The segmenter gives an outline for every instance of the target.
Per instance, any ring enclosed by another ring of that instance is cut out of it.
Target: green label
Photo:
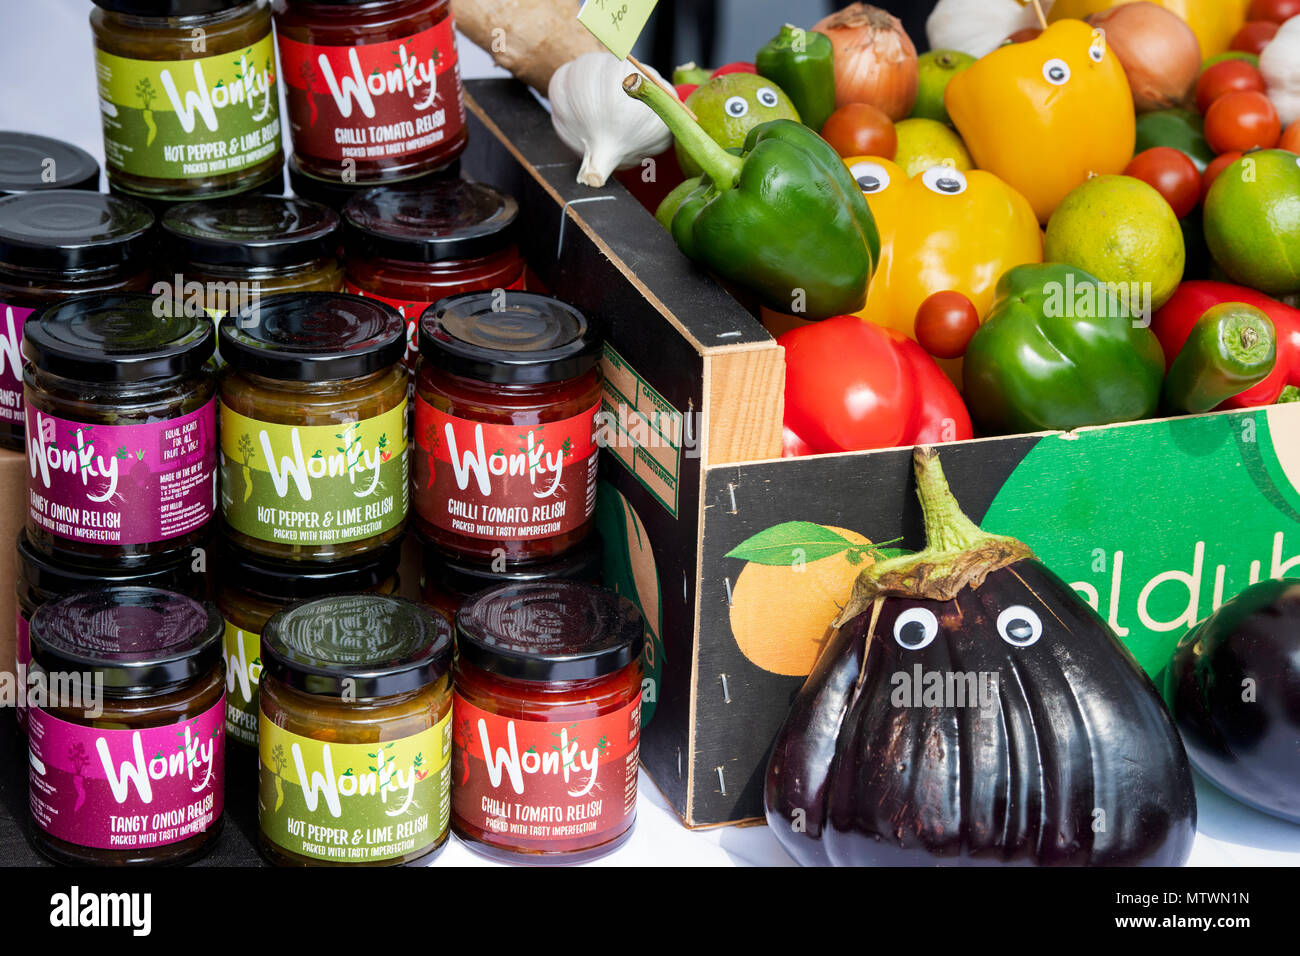
[[[382,862],[415,853],[437,842],[447,829],[450,817],[451,747],[451,709],[435,727],[409,737],[381,743],[336,744],[303,737],[281,729],[262,715],[260,719],[260,766],[259,820],[261,831],[277,845],[297,855],[335,863]]]
[[[237,531],[262,540],[294,545],[323,545],[357,541],[379,535],[403,523],[408,512],[407,401],[374,418],[323,426],[296,426],[268,423],[242,416],[222,403],[221,409],[222,471],[222,504],[225,521]]]
[[[273,41],[269,35],[243,50],[194,59],[169,61],[127,59],[100,51],[96,52],[99,94],[107,162],[110,168],[141,177],[175,180],[199,179],[235,172],[267,160],[280,149],[280,124]]]
[[[226,621],[224,636],[224,648],[226,683],[226,706],[225,725],[228,736],[246,744],[256,746],[258,739],[258,689],[262,668],[260,657],[260,634],[243,630]]]

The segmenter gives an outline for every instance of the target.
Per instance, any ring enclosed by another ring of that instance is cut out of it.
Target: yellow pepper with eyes
[[[1227,50],[1233,37],[1245,22],[1249,0],[1152,0],[1158,5],[1181,17],[1192,29],[1199,41],[1203,58],[1208,58]],[[1053,22],[1069,18],[1081,19],[1133,0],[1056,0],[1049,13],[1049,20]]]
[[[945,107],[978,167],[995,174],[1027,198],[1039,222],[1044,224],[1064,197],[1091,175],[1120,174],[1134,155],[1136,121],[1129,84],[1119,59],[1106,46],[1103,33],[1076,19],[1056,22],[1034,40],[1000,47],[951,79],[945,92]]]

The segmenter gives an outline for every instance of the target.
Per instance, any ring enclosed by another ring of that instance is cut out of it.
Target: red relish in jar
[[[415,407],[414,503],[419,531],[441,550],[486,563],[502,557],[508,566],[555,558],[580,544],[593,530],[598,457],[597,433],[601,394],[601,337],[581,311],[554,298],[525,292],[475,292],[444,299],[422,316]]]

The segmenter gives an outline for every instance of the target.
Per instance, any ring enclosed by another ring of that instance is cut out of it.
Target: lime
[[[898,144],[894,162],[903,168],[908,177],[913,177],[932,167],[950,163],[958,170],[967,171],[974,168],[970,154],[960,136],[951,128],[936,120],[920,118],[909,118],[894,124]]]
[[[1209,249],[1219,267],[1234,281],[1274,296],[1300,292],[1300,156],[1284,150],[1265,150],[1248,154],[1219,174],[1204,203],[1204,228]]]
[[[1070,192],[1051,216],[1046,229],[1044,261],[1066,263],[1089,272],[1106,283],[1124,283],[1130,296],[1136,294],[1145,308],[1157,309],[1170,298],[1183,277],[1186,253],[1182,228],[1168,202],[1152,187],[1134,177],[1109,175],[1090,178]]]
[[[698,118],[699,124],[710,137],[725,149],[743,147],[750,130],[757,125],[781,118],[799,121],[798,111],[783,90],[770,80],[751,73],[738,72],[720,75],[709,80],[691,93],[685,102]],[[688,178],[700,175],[701,168],[678,143],[676,149],[680,165]]]
[[[974,57],[962,52],[950,50],[932,50],[918,57],[918,94],[910,117],[935,120],[950,125],[950,119],[944,104],[944,96],[949,80],[958,73],[972,66],[976,61]]]

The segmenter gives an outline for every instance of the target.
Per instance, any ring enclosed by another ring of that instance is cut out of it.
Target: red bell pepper
[[[969,439],[973,435],[970,417],[958,391],[932,358],[911,339],[895,331],[846,314],[788,331],[776,340],[785,349],[786,373],[784,416],[785,457],[840,452]]]
[[[1300,386],[1300,311],[1248,287],[1213,281],[1197,280],[1182,283],[1170,300],[1153,316],[1152,327],[1164,350],[1167,369],[1182,348],[1198,319],[1210,308],[1228,302],[1240,302],[1262,310],[1274,324],[1277,340],[1277,355],[1273,372],[1259,384],[1220,404],[1221,409],[1247,408],[1275,403],[1286,385]]]

